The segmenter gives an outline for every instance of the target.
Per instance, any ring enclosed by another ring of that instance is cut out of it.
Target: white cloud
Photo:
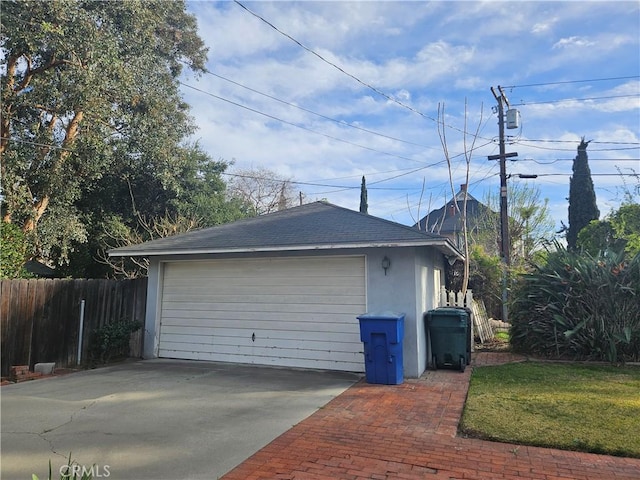
[[[558,20],[557,16],[552,18],[548,18],[541,22],[534,24],[531,29],[531,33],[536,34],[545,34],[549,32],[557,22]]]
[[[264,18],[354,76],[423,113],[423,117],[391,102],[304,50],[232,2],[195,2],[188,5],[199,17],[201,34],[210,48],[209,69],[239,83],[338,120],[416,144],[412,145],[357,130],[291,107],[206,74],[197,81],[185,80],[203,90],[317,132],[367,147],[363,148],[291,126],[189,89],[182,90],[201,128],[198,134],[204,149],[214,158],[236,159],[236,168],[265,167],[300,181],[315,181],[354,188],[299,187],[312,198],[322,198],[352,208],[358,208],[360,175],[367,175],[367,183],[390,179],[376,186],[403,190],[369,190],[370,212],[410,224],[409,208],[417,209],[423,178],[427,178],[421,214],[432,195],[432,207],[440,206],[449,192],[447,167],[441,164],[394,179],[390,178],[444,160],[435,122],[438,104],[446,104],[447,139],[452,156],[463,151],[464,101],[469,105],[468,130],[474,130],[480,105],[484,103],[485,115],[479,143],[491,143],[474,153],[472,164],[472,194],[480,199],[498,188],[497,162],[488,162],[485,156],[496,153],[497,119],[489,109],[496,104],[489,87],[500,85],[530,85],[567,81],[556,85],[520,87],[506,90],[512,103],[525,102],[521,107],[523,131],[508,133],[534,139],[571,140],[570,144],[533,142],[510,145],[521,157],[550,162],[561,157],[573,157],[581,135],[600,140],[637,142],[640,111],[638,81],[569,83],[576,80],[635,75],[640,70],[638,5],[634,2],[373,2],[258,2],[246,4]],[[567,216],[568,176],[538,178],[537,182],[561,219]],[[570,163],[524,163],[507,165],[512,172],[521,167],[541,173],[570,173]],[[556,99],[611,96],[636,95],[590,102],[538,103]],[[454,185],[464,180],[464,159],[454,159]]]
[[[596,43],[583,37],[576,36],[572,36],[567,38],[562,38],[555,43],[552,47],[554,49],[560,48],[583,47],[588,47],[592,46]]]

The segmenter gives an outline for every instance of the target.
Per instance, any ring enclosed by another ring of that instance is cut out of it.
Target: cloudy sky
[[[307,201],[320,199],[358,210],[361,176],[367,176],[369,213],[408,225],[431,209],[440,207],[451,194],[448,168],[437,125],[446,139],[455,191],[464,181],[469,160],[469,192],[480,200],[499,192],[499,164],[486,158],[498,152],[498,119],[491,87],[501,86],[512,107],[521,111],[521,128],[508,130],[507,152],[518,152],[518,161],[508,161],[509,185],[530,181],[549,202],[555,222],[567,221],[569,178],[580,137],[590,140],[588,154],[600,210],[604,215],[620,203],[624,181],[632,189],[640,180],[628,174],[640,173],[640,5],[637,1],[575,2],[365,1],[276,2],[190,1],[187,8],[198,18],[200,34],[209,48],[208,73],[200,76],[184,75],[182,90],[200,129],[195,137],[212,158],[234,161],[231,171],[266,168],[294,181],[296,191],[302,191]],[[522,180],[517,174],[538,174],[535,180]]]

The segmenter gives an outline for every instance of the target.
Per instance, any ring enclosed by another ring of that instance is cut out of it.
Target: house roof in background
[[[454,199],[448,201],[445,205],[438,209],[433,210],[421,219],[414,227],[418,228],[427,232],[431,232],[436,231],[443,235],[454,232],[459,232],[463,229],[461,212],[463,207],[465,187],[463,184],[460,190],[455,197],[455,201],[458,205],[458,209],[453,214],[449,212],[449,209],[454,208]],[[467,219],[471,228],[475,225],[475,221],[481,215],[488,215],[492,214],[497,215],[491,209],[479,201],[467,192]]]
[[[39,277],[52,278],[58,277],[56,270],[36,260],[29,260],[25,263],[24,267],[28,272],[35,275]]]
[[[109,256],[146,256],[204,254],[306,250],[325,250],[342,248],[421,246],[433,246],[446,255],[462,258],[461,254],[447,238],[376,217],[351,210],[324,202],[315,202],[281,211],[176,235],[131,246],[109,250]]]

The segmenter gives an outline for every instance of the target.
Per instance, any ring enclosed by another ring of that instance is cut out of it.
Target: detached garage
[[[362,371],[363,367],[358,325],[353,319],[366,309],[364,256],[331,256],[323,257],[232,259],[191,262],[167,262],[164,267],[158,355],[164,357],[356,371]]]
[[[396,311],[405,313],[404,374],[408,377],[418,377],[426,368],[426,344],[422,313],[436,306],[447,260],[462,257],[448,239],[323,202],[316,203],[110,251],[110,256],[144,256],[150,259],[144,351],[147,358],[161,357],[364,372],[364,363],[357,316],[367,312]]]

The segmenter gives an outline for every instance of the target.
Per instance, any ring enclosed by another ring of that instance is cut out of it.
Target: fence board
[[[7,376],[12,365],[28,364],[32,368],[37,362],[55,362],[57,367],[69,367],[77,365],[77,350],[80,325],[80,305],[85,300],[82,360],[87,361],[92,332],[103,325],[124,319],[145,323],[147,278],[132,280],[68,280],[62,279],[0,280],[0,345],[2,376]],[[132,356],[142,356],[144,334],[140,331],[133,334],[130,341]]]

